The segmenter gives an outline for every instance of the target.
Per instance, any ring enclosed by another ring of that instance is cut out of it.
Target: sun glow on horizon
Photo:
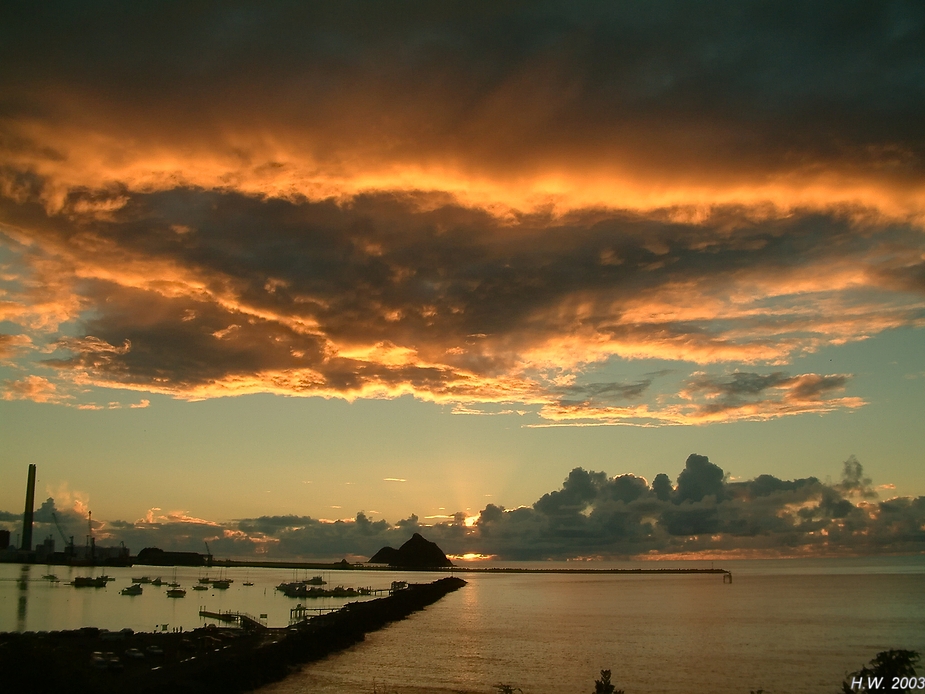
[[[470,552],[459,555],[447,555],[447,558],[453,561],[476,562],[497,560],[497,555],[476,553],[474,552]]]

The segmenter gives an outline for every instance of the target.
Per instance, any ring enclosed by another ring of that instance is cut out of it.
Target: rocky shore
[[[449,577],[427,584],[412,585],[383,598],[348,604],[340,610],[282,629],[206,627],[183,633],[156,633],[108,632],[93,628],[49,633],[0,633],[0,686],[7,691],[142,694],[170,692],[231,694],[250,691],[264,684],[284,678],[298,665],[315,660],[364,640],[365,634],[406,617],[466,584],[459,578]]]

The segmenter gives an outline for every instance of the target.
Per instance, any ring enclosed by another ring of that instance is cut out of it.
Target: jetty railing
[[[251,628],[263,630],[268,628],[266,622],[248,613],[240,611],[232,611],[216,612],[207,610],[204,607],[199,610],[200,617],[214,619],[225,622],[238,622],[243,628]]]

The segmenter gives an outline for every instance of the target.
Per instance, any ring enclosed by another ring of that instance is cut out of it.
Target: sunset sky
[[[154,529],[182,528],[187,549],[219,536],[238,548],[281,544],[278,531],[345,518],[347,530],[375,537],[364,545],[290,546],[291,554],[358,552],[412,526],[443,524],[433,532],[460,550],[517,552],[514,529],[492,547],[483,510],[512,528],[518,506],[534,529],[555,516],[549,504],[586,485],[569,509],[591,520],[617,476],[632,474],[640,494],[614,491],[607,504],[663,503],[631,517],[656,529],[635,544],[588,540],[587,553],[684,550],[680,537],[707,533],[732,549],[737,509],[767,495],[743,484],[762,475],[815,483],[784,488],[766,518],[791,518],[803,533],[849,531],[836,501],[849,500],[868,550],[892,533],[882,519],[890,502],[910,512],[903,548],[925,546],[925,330],[925,6],[917,2],[651,2],[575,3],[6,3],[0,13],[0,520],[17,533],[28,463],[38,464],[37,505],[48,497],[75,525],[90,509],[103,537],[154,543]],[[560,556],[562,548],[537,529],[529,557]],[[697,507],[723,521],[678,525],[670,514]],[[678,477],[713,479],[696,497]],[[650,487],[660,472],[674,485],[670,498]],[[756,521],[750,539],[784,531]]]

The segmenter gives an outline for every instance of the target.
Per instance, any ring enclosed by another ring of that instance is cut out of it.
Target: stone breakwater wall
[[[465,585],[462,579],[450,577],[427,584],[412,585],[385,598],[348,604],[340,610],[282,629],[250,630],[205,627],[181,634],[111,634],[92,629],[42,634],[0,634],[0,688],[8,691],[141,694],[179,693],[230,694],[249,691],[284,678],[299,666],[361,642],[367,633],[404,618]]]

